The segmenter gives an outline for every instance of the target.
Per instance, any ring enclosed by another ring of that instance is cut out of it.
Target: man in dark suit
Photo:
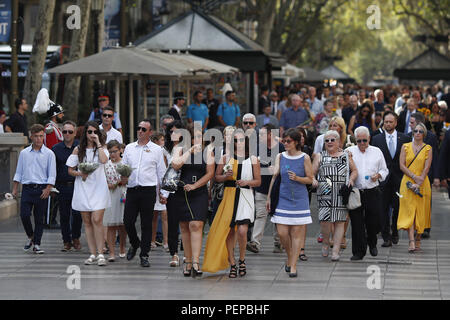
[[[441,182],[442,186],[447,187],[449,196],[450,199],[450,130],[447,130],[443,141],[441,147],[439,159],[439,175]]]
[[[418,105],[417,101],[413,98],[408,98],[406,106],[400,114],[398,120],[398,124],[397,131],[407,134],[412,132],[412,130],[409,125],[410,121],[411,115],[417,111]]]
[[[439,157],[438,144],[438,140],[435,134],[428,129],[426,137],[425,135],[424,142],[432,147],[432,151],[433,157],[430,169],[428,173],[428,177],[431,185],[440,186],[439,174],[439,170],[438,161]],[[414,130],[417,124],[421,123],[425,125],[425,117],[421,112],[416,112],[411,115],[409,126]],[[429,238],[430,229],[425,229],[423,235],[422,233],[422,238]],[[412,131],[408,135],[412,140]]]
[[[169,109],[168,114],[172,116],[175,119],[173,120],[177,120],[181,121],[181,115],[183,106],[185,102],[185,98],[183,92],[175,92],[174,95],[174,103],[173,107]]]
[[[267,86],[263,85],[262,87],[261,85],[261,95],[258,102],[258,114],[262,114],[265,107],[268,105],[270,106],[270,102],[268,97],[269,93],[269,90]]]
[[[399,160],[401,149],[403,144],[411,141],[408,136],[396,130],[398,116],[394,113],[389,111],[383,115],[383,132],[373,137],[372,145],[378,147],[383,153],[389,173],[388,177],[380,185],[382,193],[383,210],[381,219],[383,243],[381,247],[388,247],[398,243],[398,236],[397,223],[399,207],[399,200],[397,194],[404,173],[400,169]],[[392,206],[392,222],[391,224],[390,211]]]

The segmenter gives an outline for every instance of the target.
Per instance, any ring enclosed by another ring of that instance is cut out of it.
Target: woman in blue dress
[[[281,174],[281,180],[279,194],[279,199],[273,216],[270,221],[276,224],[278,233],[283,246],[286,250],[288,260],[285,267],[285,271],[288,272],[290,277],[297,277],[297,261],[299,257],[302,246],[303,235],[306,231],[306,225],[312,223],[310,212],[308,192],[306,186],[307,184],[311,184],[313,180],[313,174],[311,160],[307,154],[301,151],[301,136],[297,130],[290,129],[283,133],[283,143],[286,151],[277,155],[275,166],[275,172],[270,185],[269,192],[270,195],[277,175]],[[269,196],[266,205],[270,213],[270,198]]]

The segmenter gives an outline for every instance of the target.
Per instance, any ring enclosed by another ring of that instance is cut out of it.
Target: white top
[[[388,151],[389,149],[389,143],[392,135],[392,137],[394,150],[398,149],[397,148],[397,132],[395,129],[394,132],[391,134],[390,134],[386,131],[385,130],[386,144],[388,147]]]
[[[389,173],[386,164],[382,151],[378,148],[373,146],[368,146],[364,153],[359,150],[358,146],[353,146],[345,149],[351,152],[353,160],[358,171],[358,176],[355,182],[355,187],[359,189],[371,189],[378,186],[380,181],[384,181]],[[381,179],[377,181],[373,182],[370,177],[378,172],[381,176]]]
[[[130,177],[129,176],[127,187],[131,188],[138,186],[159,186],[166,171],[166,168],[163,155],[163,149],[158,145],[150,141],[146,145],[142,146],[136,142],[128,144],[125,149],[123,156],[122,163],[130,166],[134,169]],[[168,194],[166,190],[160,190],[165,198]]]
[[[86,149],[86,155],[83,162],[100,163],[100,165],[95,171],[88,175],[86,181],[82,181],[82,177],[78,175],[75,179],[74,190],[72,201],[72,209],[83,212],[90,212],[105,209],[111,207],[111,196],[108,187],[105,171],[105,165],[99,162],[99,150],[96,151],[94,156],[94,149]],[[67,160],[66,165],[69,167],[77,167],[79,163],[78,155],[71,154]],[[103,147],[104,154],[109,158],[109,152]]]
[[[123,138],[121,133],[116,129],[111,126],[110,130],[108,131],[105,130],[106,134],[107,134],[106,143],[106,145],[109,141],[113,140],[117,140],[119,143],[123,143]],[[104,130],[102,124],[100,124],[99,128],[102,130]]]
[[[0,133],[4,133],[4,131],[3,124],[0,124]]]
[[[320,134],[316,139],[314,147],[314,153],[320,153],[323,149],[324,142],[324,138],[325,134]]]

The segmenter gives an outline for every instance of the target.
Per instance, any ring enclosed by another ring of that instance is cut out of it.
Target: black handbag
[[[161,189],[171,192],[176,192],[178,188],[178,186],[180,182],[181,170],[175,170],[172,166],[171,164],[170,164],[162,180]]]
[[[270,210],[269,215],[272,216],[274,215],[275,211],[279,201],[279,197],[281,181],[281,176],[279,173],[276,178],[272,187],[271,194],[269,195],[270,197]]]

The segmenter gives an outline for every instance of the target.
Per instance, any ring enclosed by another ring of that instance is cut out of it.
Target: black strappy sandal
[[[308,258],[304,253],[299,255],[299,259],[302,261],[307,261],[308,259]],[[300,248],[302,249],[300,250],[304,252],[305,250],[304,248]]]
[[[243,261],[239,260],[239,276],[242,277],[246,275],[246,269],[245,258]]]
[[[193,262],[192,267],[193,277],[195,278],[197,276],[202,276],[203,272],[202,271],[200,268],[199,262]],[[198,269],[194,268],[194,265],[197,265]]]
[[[231,266],[229,276],[229,278],[237,278],[237,268],[236,264],[232,265]]]
[[[186,262],[188,261],[184,262],[185,268],[184,266],[183,273],[185,277],[189,277],[191,276],[193,265],[192,267],[192,262]],[[191,268],[189,269],[188,270],[187,265],[191,265]]]

